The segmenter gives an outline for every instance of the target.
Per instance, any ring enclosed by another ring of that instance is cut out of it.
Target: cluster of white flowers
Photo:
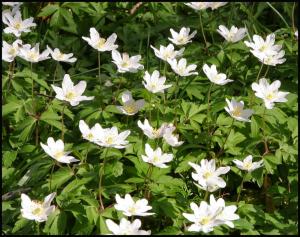
[[[151,139],[155,139],[158,138],[163,137],[166,142],[167,143],[171,146],[175,147],[179,146],[183,144],[183,141],[178,141],[178,139],[179,135],[174,135],[173,132],[174,132],[176,128],[172,123],[168,124],[167,123],[163,123],[159,129],[155,129],[150,125],[148,120],[146,119],[145,119],[143,124],[139,119],[138,124],[138,125],[143,131],[146,136]]]
[[[210,195],[210,204],[202,200],[199,206],[193,202],[189,205],[193,211],[193,214],[183,213],[183,216],[190,221],[195,223],[188,227],[188,231],[193,231],[197,232],[202,231],[206,233],[213,231],[213,228],[220,225],[225,224],[232,228],[234,227],[233,221],[239,219],[239,216],[234,212],[238,209],[235,205],[225,206],[225,202],[224,199],[220,198],[216,201],[213,195]]]
[[[19,8],[22,3],[16,2],[5,2],[2,4],[13,8],[2,11],[2,21],[7,26],[3,32],[7,34],[13,34],[18,38],[11,44],[3,40],[2,53],[2,59],[7,62],[13,62],[17,56],[31,63],[35,63],[51,58],[59,62],[75,63],[77,60],[72,53],[63,54],[59,48],[52,49],[47,44],[47,49],[40,53],[39,42],[34,45],[24,44],[20,38],[23,33],[31,32],[31,27],[36,27],[32,17],[22,20],[21,12]],[[206,233],[213,231],[214,227],[225,224],[232,228],[234,227],[233,221],[240,218],[235,212],[238,208],[234,205],[225,206],[225,201],[221,198],[215,200],[214,196],[210,194],[210,203],[202,201],[199,206],[192,202],[190,206],[194,214],[183,213],[184,217],[195,224],[188,227],[188,231],[202,231]],[[169,64],[176,75],[183,77],[198,75],[196,64],[187,65],[187,58],[182,58],[185,48],[176,50],[173,44],[180,46],[190,43],[198,31],[190,32],[190,28],[182,27],[179,32],[169,29],[173,38],[167,38],[173,43],[166,46],[160,45],[159,50],[152,46],[155,56]],[[90,37],[81,37],[91,46],[99,52],[111,51],[112,61],[117,67],[117,71],[121,73],[129,72],[134,73],[145,68],[141,63],[141,55],[130,56],[125,52],[121,54],[117,49],[117,34],[113,33],[107,39],[101,38],[98,31],[93,27],[89,29]],[[118,127],[104,128],[97,122],[91,129],[84,120],[79,120],[79,129],[83,138],[102,147],[121,149],[126,148],[130,142],[126,140],[132,131],[128,130],[118,133]],[[196,182],[197,187],[208,192],[213,192],[226,186],[226,182],[219,176],[227,174],[230,170],[229,166],[216,168],[216,159],[202,159],[199,165],[191,162],[187,162],[195,171],[191,175]],[[253,42],[243,42],[251,49],[251,53],[264,64],[274,66],[285,62],[284,52],[281,45],[275,45],[275,34],[269,34],[265,40],[257,34],[253,36]],[[86,81],[80,81],[75,86],[69,74],[65,74],[63,79],[61,88],[54,85],[51,85],[56,94],[55,98],[68,103],[72,106],[77,106],[80,102],[93,100],[95,96],[83,96],[87,86]],[[49,215],[54,212],[55,206],[49,206],[57,193],[52,193],[45,198],[44,202],[32,201],[26,194],[21,194],[21,213],[24,218],[41,222],[46,221]],[[263,99],[266,109],[272,109],[275,102],[286,102],[287,92],[278,91],[281,84],[279,79],[270,84],[265,78],[261,78],[258,83],[253,83],[252,88],[258,98]],[[168,145],[175,147],[182,145],[184,141],[179,141],[179,135],[174,133],[176,127],[171,123],[164,123],[157,129],[153,128],[146,118],[143,124],[139,119],[137,124],[149,139],[163,138]],[[116,193],[116,200],[115,209],[122,212],[126,216],[147,216],[156,214],[147,211],[152,209],[147,199],[134,200],[128,193],[123,199]],[[49,137],[46,145],[40,142],[42,149],[52,158],[61,163],[69,163],[81,161],[70,155],[71,151],[65,151],[65,146],[63,140],[55,141],[53,137]],[[106,223],[109,230],[115,235],[150,235],[152,231],[139,230],[142,222],[138,219],[131,222],[122,217],[119,225],[107,218]],[[158,145],[155,150],[146,142],[145,147],[145,155],[140,155],[143,161],[159,168],[167,168],[166,163],[171,162],[175,156],[171,153],[164,153]],[[159,70],[154,70],[151,74],[145,70],[142,84],[151,93],[162,93],[173,85],[165,84],[166,76],[160,76]],[[115,107],[125,115],[135,115],[145,106],[145,99],[134,100],[130,91],[126,90],[121,95],[123,105]],[[244,109],[244,101],[226,100],[228,106],[224,108],[232,118],[244,122],[251,122],[250,117],[254,111],[250,109]],[[233,26],[229,30],[224,25],[220,25],[217,31],[228,43],[234,43],[243,39],[247,33],[247,29]],[[216,65],[203,64],[202,70],[211,82],[218,85],[223,85],[235,81],[227,78],[226,74],[217,72]],[[249,155],[242,161],[235,159],[233,161],[239,169],[250,172],[263,166],[263,160],[256,162],[252,162],[253,156]],[[191,2],[185,4],[196,10],[203,10],[209,8],[213,10],[225,5],[228,2]],[[106,81],[105,86],[112,86],[111,81]]]
[[[126,194],[124,199],[119,196],[121,195],[117,194],[116,193],[115,200],[116,198],[116,203],[114,206],[116,210],[121,211],[126,216],[147,216],[155,214],[153,213],[146,212],[152,209],[152,207],[148,206],[148,202],[146,199],[142,199],[135,201],[133,199],[130,194]],[[150,235],[152,231],[148,230],[150,231],[138,230],[141,226],[141,221],[138,219],[134,220],[132,223],[124,218],[122,218],[120,222],[120,225],[117,225],[116,223],[109,219],[106,220],[106,224],[109,230],[115,235]]]
[[[227,4],[227,2],[189,2],[191,3],[186,3],[184,4],[194,9],[195,10],[199,11],[200,10],[204,10],[210,8],[213,10],[217,9],[218,8]]]
[[[244,41],[245,45],[252,49],[250,51],[254,56],[258,58],[260,62],[267,65],[276,66],[277,64],[281,64],[285,62],[286,60],[287,59],[283,58],[285,54],[285,51],[280,49],[282,49],[282,45],[275,45],[275,34],[273,33],[269,35],[268,35],[265,41],[261,36],[257,35],[253,35],[253,42]]]

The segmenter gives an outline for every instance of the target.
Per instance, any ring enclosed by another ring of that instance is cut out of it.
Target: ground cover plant
[[[117,2],[52,2],[30,3],[2,2],[2,234],[155,234],[177,235],[188,234],[298,234],[298,90],[298,56],[297,3],[184,2]]]

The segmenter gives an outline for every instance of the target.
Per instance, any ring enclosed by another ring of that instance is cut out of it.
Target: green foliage
[[[78,60],[72,64],[57,62],[51,59],[31,64],[17,56],[14,66],[2,60],[2,195],[17,191],[7,200],[2,200],[3,234],[30,235],[37,234],[58,235],[69,234],[94,235],[111,233],[105,222],[109,218],[118,223],[124,216],[114,209],[115,195],[120,194],[123,198],[126,192],[139,199],[147,197],[155,215],[142,218],[142,228],[158,235],[175,235],[190,234],[186,227],[191,224],[182,216],[182,212],[191,213],[190,202],[198,204],[203,200],[205,192],[197,188],[191,176],[193,170],[188,162],[199,163],[204,159],[217,159],[217,166],[231,166],[231,171],[223,176],[227,186],[213,193],[215,197],[223,197],[228,205],[237,205],[237,213],[241,218],[235,221],[232,229],[224,225],[215,228],[211,234],[254,235],[281,235],[298,234],[298,102],[298,42],[294,35],[298,3],[231,2],[215,10],[202,10],[204,30],[208,43],[205,47],[197,12],[180,2],[144,2],[132,13],[136,2],[24,2],[21,9],[23,19],[33,16],[37,27],[21,36],[23,43],[33,44],[39,42],[41,51],[48,46],[59,49],[65,53],[73,53]],[[290,92],[285,103],[276,103],[273,109],[265,111],[262,100],[254,96],[250,86],[256,79],[261,64],[250,52],[242,40],[236,43],[227,43],[216,31],[219,25],[247,27],[248,33],[244,40],[250,40],[255,33],[264,37],[274,31],[276,35],[276,42],[284,46],[286,62],[275,66],[264,66],[260,76],[281,81],[280,90]],[[155,70],[166,76],[166,84],[173,84],[164,94],[150,94],[142,85],[144,72],[118,74],[109,52],[101,52],[101,85],[98,78],[98,53],[81,36],[89,36],[90,27],[95,27],[104,39],[116,32],[119,52],[128,52],[130,56],[140,54],[145,70],[151,73]],[[170,27],[177,31],[182,27],[189,27],[198,32],[192,42],[186,45],[184,55],[189,64],[197,64],[197,76],[182,77],[176,82],[177,76],[168,64],[164,67],[151,48],[169,44]],[[83,139],[79,129],[79,120],[84,120],[90,127],[99,122],[103,128],[117,126],[119,131],[131,130],[126,149],[104,148]],[[57,193],[53,203],[57,208],[43,224],[24,219],[20,212],[21,204],[20,195],[25,188],[29,196],[41,200],[53,191]],[[81,80],[88,82],[84,95],[95,96],[95,100],[85,101],[74,107],[57,99],[51,85],[61,86],[62,78],[67,72],[76,85]],[[137,125],[138,119],[143,122],[146,117],[155,129],[166,123],[174,123],[180,141],[184,141],[182,146],[172,147],[162,139],[149,140]],[[44,152],[39,142],[46,143],[48,136],[56,140],[62,138],[62,132],[67,150],[80,161],[69,165],[57,162]],[[164,153],[172,153],[174,158],[165,169],[150,166],[140,158],[145,152],[146,142],[154,148],[161,147]],[[226,104],[225,99],[233,97],[255,111],[249,123],[235,120],[224,110]],[[115,106],[121,103],[121,92],[131,90],[134,99],[146,99],[146,106],[134,116],[123,115]],[[208,93],[211,83],[203,72],[201,67],[205,64],[216,64],[217,70],[235,81],[227,85],[213,85],[208,103]],[[242,159],[251,154],[256,162],[262,159],[264,166],[247,175],[233,164],[232,159]],[[105,159],[103,189],[99,191],[99,176]],[[2,38],[11,44],[15,39],[11,34],[3,34]],[[99,192],[102,196],[105,209],[101,210],[99,202]],[[112,83],[111,87],[103,86],[109,79]],[[240,189],[241,193],[240,201],[236,202]],[[243,178],[244,183],[241,191],[240,185]]]

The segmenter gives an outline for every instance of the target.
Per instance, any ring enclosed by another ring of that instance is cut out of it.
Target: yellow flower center
[[[269,100],[271,100],[275,98],[275,97],[274,93],[270,92],[272,93],[267,94],[266,98]]]
[[[186,37],[182,36],[179,36],[178,41],[180,43],[185,43],[186,41]]]
[[[66,95],[65,97],[69,100],[73,100],[76,96],[76,95],[73,91],[69,91]]]
[[[184,74],[185,70],[185,68],[182,67],[178,68],[179,75],[180,74]]]
[[[242,109],[238,107],[236,109],[235,107],[232,113],[233,116],[238,117],[241,115],[242,111]]]
[[[108,144],[112,144],[114,140],[113,137],[108,137],[106,140],[107,145]]]
[[[203,175],[204,178],[207,179],[211,176],[212,176],[212,173],[210,171],[206,171]]]
[[[137,109],[135,104],[134,103],[130,103],[132,104],[124,105],[124,109],[128,114],[132,114],[136,112]]]
[[[90,133],[87,135],[87,139],[92,140],[94,137],[92,133]]]
[[[248,162],[244,163],[244,168],[248,170],[249,169],[252,167],[252,163]]]
[[[34,52],[30,52],[28,55],[28,58],[31,60],[36,61],[38,59],[38,55]]]
[[[131,206],[128,210],[131,214],[135,214],[136,212],[136,208],[133,206]]]
[[[154,156],[153,161],[154,162],[156,163],[160,161],[160,158],[158,156]]]
[[[57,58],[61,60],[62,59],[64,58],[64,54],[62,53],[58,53]]]
[[[158,136],[159,134],[159,130],[157,129],[153,129],[152,133],[154,136]]]
[[[267,46],[266,45],[262,45],[259,49],[260,52],[264,52],[267,48]]]
[[[54,154],[54,158],[58,159],[59,160],[63,155],[64,157],[64,152],[62,151],[60,151]]]
[[[212,219],[208,216],[207,216],[203,218],[198,222],[202,225],[207,225],[211,220]]]
[[[37,215],[41,215],[43,210],[41,207],[39,207],[35,208],[32,212],[32,214]]]
[[[121,67],[122,67],[126,68],[130,66],[128,65],[130,65],[128,60],[124,61],[123,61],[121,65]]]
[[[153,90],[154,89],[156,88],[156,83],[151,83],[150,86]]]
[[[106,39],[102,38],[101,37],[97,43],[97,48],[102,48],[104,45],[106,41]]]
[[[12,48],[8,51],[8,54],[13,55],[16,53],[16,49]]]
[[[16,24],[15,22],[14,28],[17,28],[15,29],[20,30],[21,26],[21,24],[22,23],[18,22]]]

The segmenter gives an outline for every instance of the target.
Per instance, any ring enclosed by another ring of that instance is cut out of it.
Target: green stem
[[[232,129],[234,122],[234,118],[232,118],[232,122],[230,126],[229,132],[225,140],[221,149],[217,155],[218,158],[224,151],[225,147],[225,145],[228,139]]]
[[[73,78],[80,75],[85,74],[89,72],[95,71],[99,70],[98,67],[90,70],[87,70],[87,71],[72,75],[71,78]]]
[[[202,20],[201,11],[199,11],[199,17],[201,29],[202,34],[205,44],[205,49],[207,52],[207,42],[204,31],[203,26]]]
[[[65,105],[64,103],[62,110],[61,118],[62,126],[62,131],[61,138],[64,142],[64,113]]]
[[[265,125],[266,125],[265,121],[265,117],[266,107],[264,107],[264,111],[262,116],[263,122],[263,126],[262,130],[263,134],[263,139],[265,151],[263,155],[267,154],[268,152],[269,154],[269,150],[266,137],[265,130]]]
[[[183,94],[184,94],[185,90],[191,83],[196,77],[197,76],[194,77],[190,79],[189,79],[188,83],[184,86],[181,93],[180,93],[178,98],[182,98]]]
[[[256,78],[255,83],[258,81],[260,74],[262,70],[264,64],[262,63]],[[252,107],[252,105],[254,97],[254,93],[255,92],[251,91],[251,95],[250,99],[249,106]]]
[[[164,77],[166,77],[167,66],[167,62],[165,60],[164,62]]]
[[[178,83],[179,85],[179,77],[177,74],[176,81],[176,88],[175,89],[177,90],[178,88],[178,90],[177,92],[176,90],[175,99],[175,114],[174,118],[175,120],[175,127],[177,123],[177,103],[178,105],[177,100],[179,98],[177,98],[179,90],[179,88]]]
[[[59,62],[57,61],[54,73],[53,78],[52,84],[54,85],[55,81],[56,81],[56,77],[58,69]],[[51,90],[50,95],[51,96],[52,96],[53,90]]]
[[[86,163],[88,154],[89,152],[91,143],[89,143],[87,149],[84,161],[84,163]]]
[[[237,206],[240,198],[240,196],[241,192],[243,188],[244,178],[245,180],[246,175],[243,175],[242,181],[240,186],[240,190],[239,190],[236,202]]]
[[[211,92],[213,85],[213,83],[211,83],[211,84],[208,91],[207,100],[208,107],[207,108],[207,122],[208,128],[207,126],[208,135],[210,132],[210,102]]]
[[[100,70],[100,51],[98,51],[98,77],[100,85],[101,85],[101,81],[100,74],[101,70],[100,72],[101,68]]]
[[[6,95],[6,97],[9,92],[11,83],[12,83],[13,76],[14,74],[15,60],[14,60],[10,63],[9,68],[9,78],[7,88]]]
[[[151,118],[152,104],[152,94],[153,93],[149,92],[150,94],[149,104],[150,104],[149,115],[149,119],[151,122]]]
[[[209,192],[210,191],[206,190],[204,198],[204,201],[207,201],[209,194]]]
[[[285,24],[287,28],[291,28],[290,27],[287,22],[286,22],[284,18],[271,4],[272,3],[266,2],[268,6],[270,6],[271,9],[282,19]]]
[[[103,162],[101,168],[99,170],[99,199],[100,205],[100,209],[102,212],[105,208],[103,204],[102,197],[102,183],[104,171],[106,159],[107,154],[108,150],[108,148],[105,148],[105,154],[103,160]]]
[[[55,165],[55,161],[53,165],[52,164],[51,174],[50,172],[50,176],[49,187],[51,193],[52,190],[52,174],[54,170]]]
[[[35,114],[35,110],[34,95],[34,80],[32,74],[32,61],[30,64],[31,77],[32,81],[32,104],[33,114]]]
[[[149,169],[148,168],[147,174],[148,178],[147,176],[147,181],[145,185],[145,194],[144,194],[147,199],[151,198],[150,197],[150,190],[149,185],[148,185],[151,180],[151,178],[153,170],[153,165],[151,164],[149,164]],[[149,171],[149,175],[148,177],[148,172]]]
[[[265,72],[264,76],[263,77],[265,78],[269,70],[269,66],[268,64],[267,69]]]

